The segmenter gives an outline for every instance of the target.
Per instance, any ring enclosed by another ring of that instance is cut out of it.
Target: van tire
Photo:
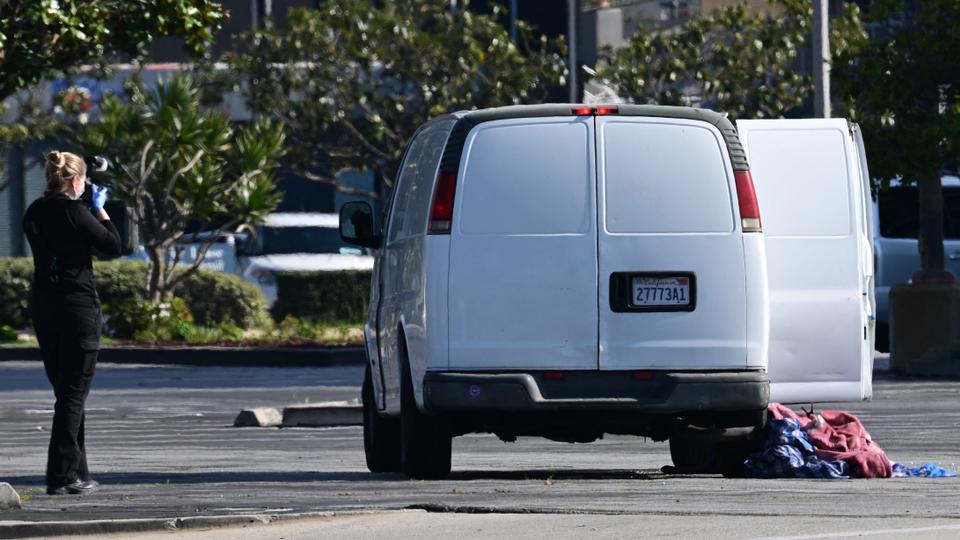
[[[451,472],[452,437],[439,417],[429,416],[422,413],[417,406],[414,393],[412,378],[405,351],[401,352],[402,371],[401,400],[401,460],[402,472],[411,479],[443,479]]]
[[[371,367],[367,364],[362,389],[363,421],[363,435],[366,464],[371,472],[378,473],[401,472],[401,452],[400,423],[398,419],[385,416],[379,413],[373,388]]]
[[[738,477],[743,475],[743,462],[753,452],[760,449],[759,438],[755,429],[743,428],[721,429],[682,425],[677,425],[671,431],[669,441],[671,457],[677,472],[695,474],[722,474],[726,476]]]

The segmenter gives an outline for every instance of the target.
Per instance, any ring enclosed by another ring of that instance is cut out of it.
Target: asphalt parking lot
[[[241,408],[356,398],[363,368],[359,366],[320,368],[185,367],[101,364],[88,402],[87,441],[91,469],[104,488],[84,497],[51,497],[44,494],[43,472],[53,398],[37,362],[4,362],[0,364],[0,481],[10,482],[24,498],[23,509],[0,511],[0,538],[10,524],[249,515],[313,516],[314,521],[291,521],[248,529],[244,536],[273,535],[288,526],[288,538],[306,537],[327,527],[344,537],[365,537],[378,531],[439,537],[465,530],[492,537],[505,530],[550,535],[557,527],[575,537],[590,530],[591,536],[685,536],[708,529],[713,537],[784,537],[829,538],[849,535],[951,537],[960,535],[960,482],[956,479],[904,479],[831,481],[726,479],[719,476],[669,476],[659,470],[670,463],[668,445],[631,437],[609,437],[595,443],[574,445],[527,438],[507,444],[489,435],[470,435],[454,440],[453,474],[445,481],[409,481],[397,475],[373,475],[364,468],[361,428],[232,428],[232,421]],[[892,460],[915,466],[931,461],[955,470],[960,466],[960,381],[898,380],[881,374],[876,377],[873,402],[842,405],[859,416]],[[203,533],[210,539],[228,531]],[[298,537],[296,527],[309,527]]]

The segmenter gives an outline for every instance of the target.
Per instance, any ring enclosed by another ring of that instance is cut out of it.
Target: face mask
[[[75,199],[80,199],[84,192],[85,191],[86,181],[85,181],[81,183],[81,185],[80,189],[76,193]]]

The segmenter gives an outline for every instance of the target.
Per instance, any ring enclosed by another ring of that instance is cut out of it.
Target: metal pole
[[[510,0],[509,5],[509,23],[510,37],[512,42],[517,43],[517,0]]]
[[[577,27],[579,7],[579,0],[567,0],[568,8],[568,44],[569,98],[569,103],[576,103],[580,101],[577,90],[577,59],[576,55],[577,43]]]
[[[829,21],[828,0],[814,0],[813,27],[813,68],[814,90],[814,116],[820,118],[827,118],[831,117],[830,96],[830,68]]]

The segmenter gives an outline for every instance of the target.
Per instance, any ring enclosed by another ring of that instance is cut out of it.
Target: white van
[[[377,249],[366,334],[369,362],[363,387],[365,451],[371,472],[399,471],[416,478],[444,477],[451,468],[451,437],[473,432],[492,432],[505,441],[530,435],[571,442],[589,442],[609,433],[670,439],[673,460],[681,469],[699,467],[715,430],[762,425],[770,399],[792,402],[859,400],[869,397],[871,376],[870,224],[862,148],[845,120],[740,122],[740,133],[723,114],[691,108],[629,105],[537,105],[454,113],[429,121],[412,137],[381,227],[366,202],[347,203],[341,211],[341,235],[351,243]]]

